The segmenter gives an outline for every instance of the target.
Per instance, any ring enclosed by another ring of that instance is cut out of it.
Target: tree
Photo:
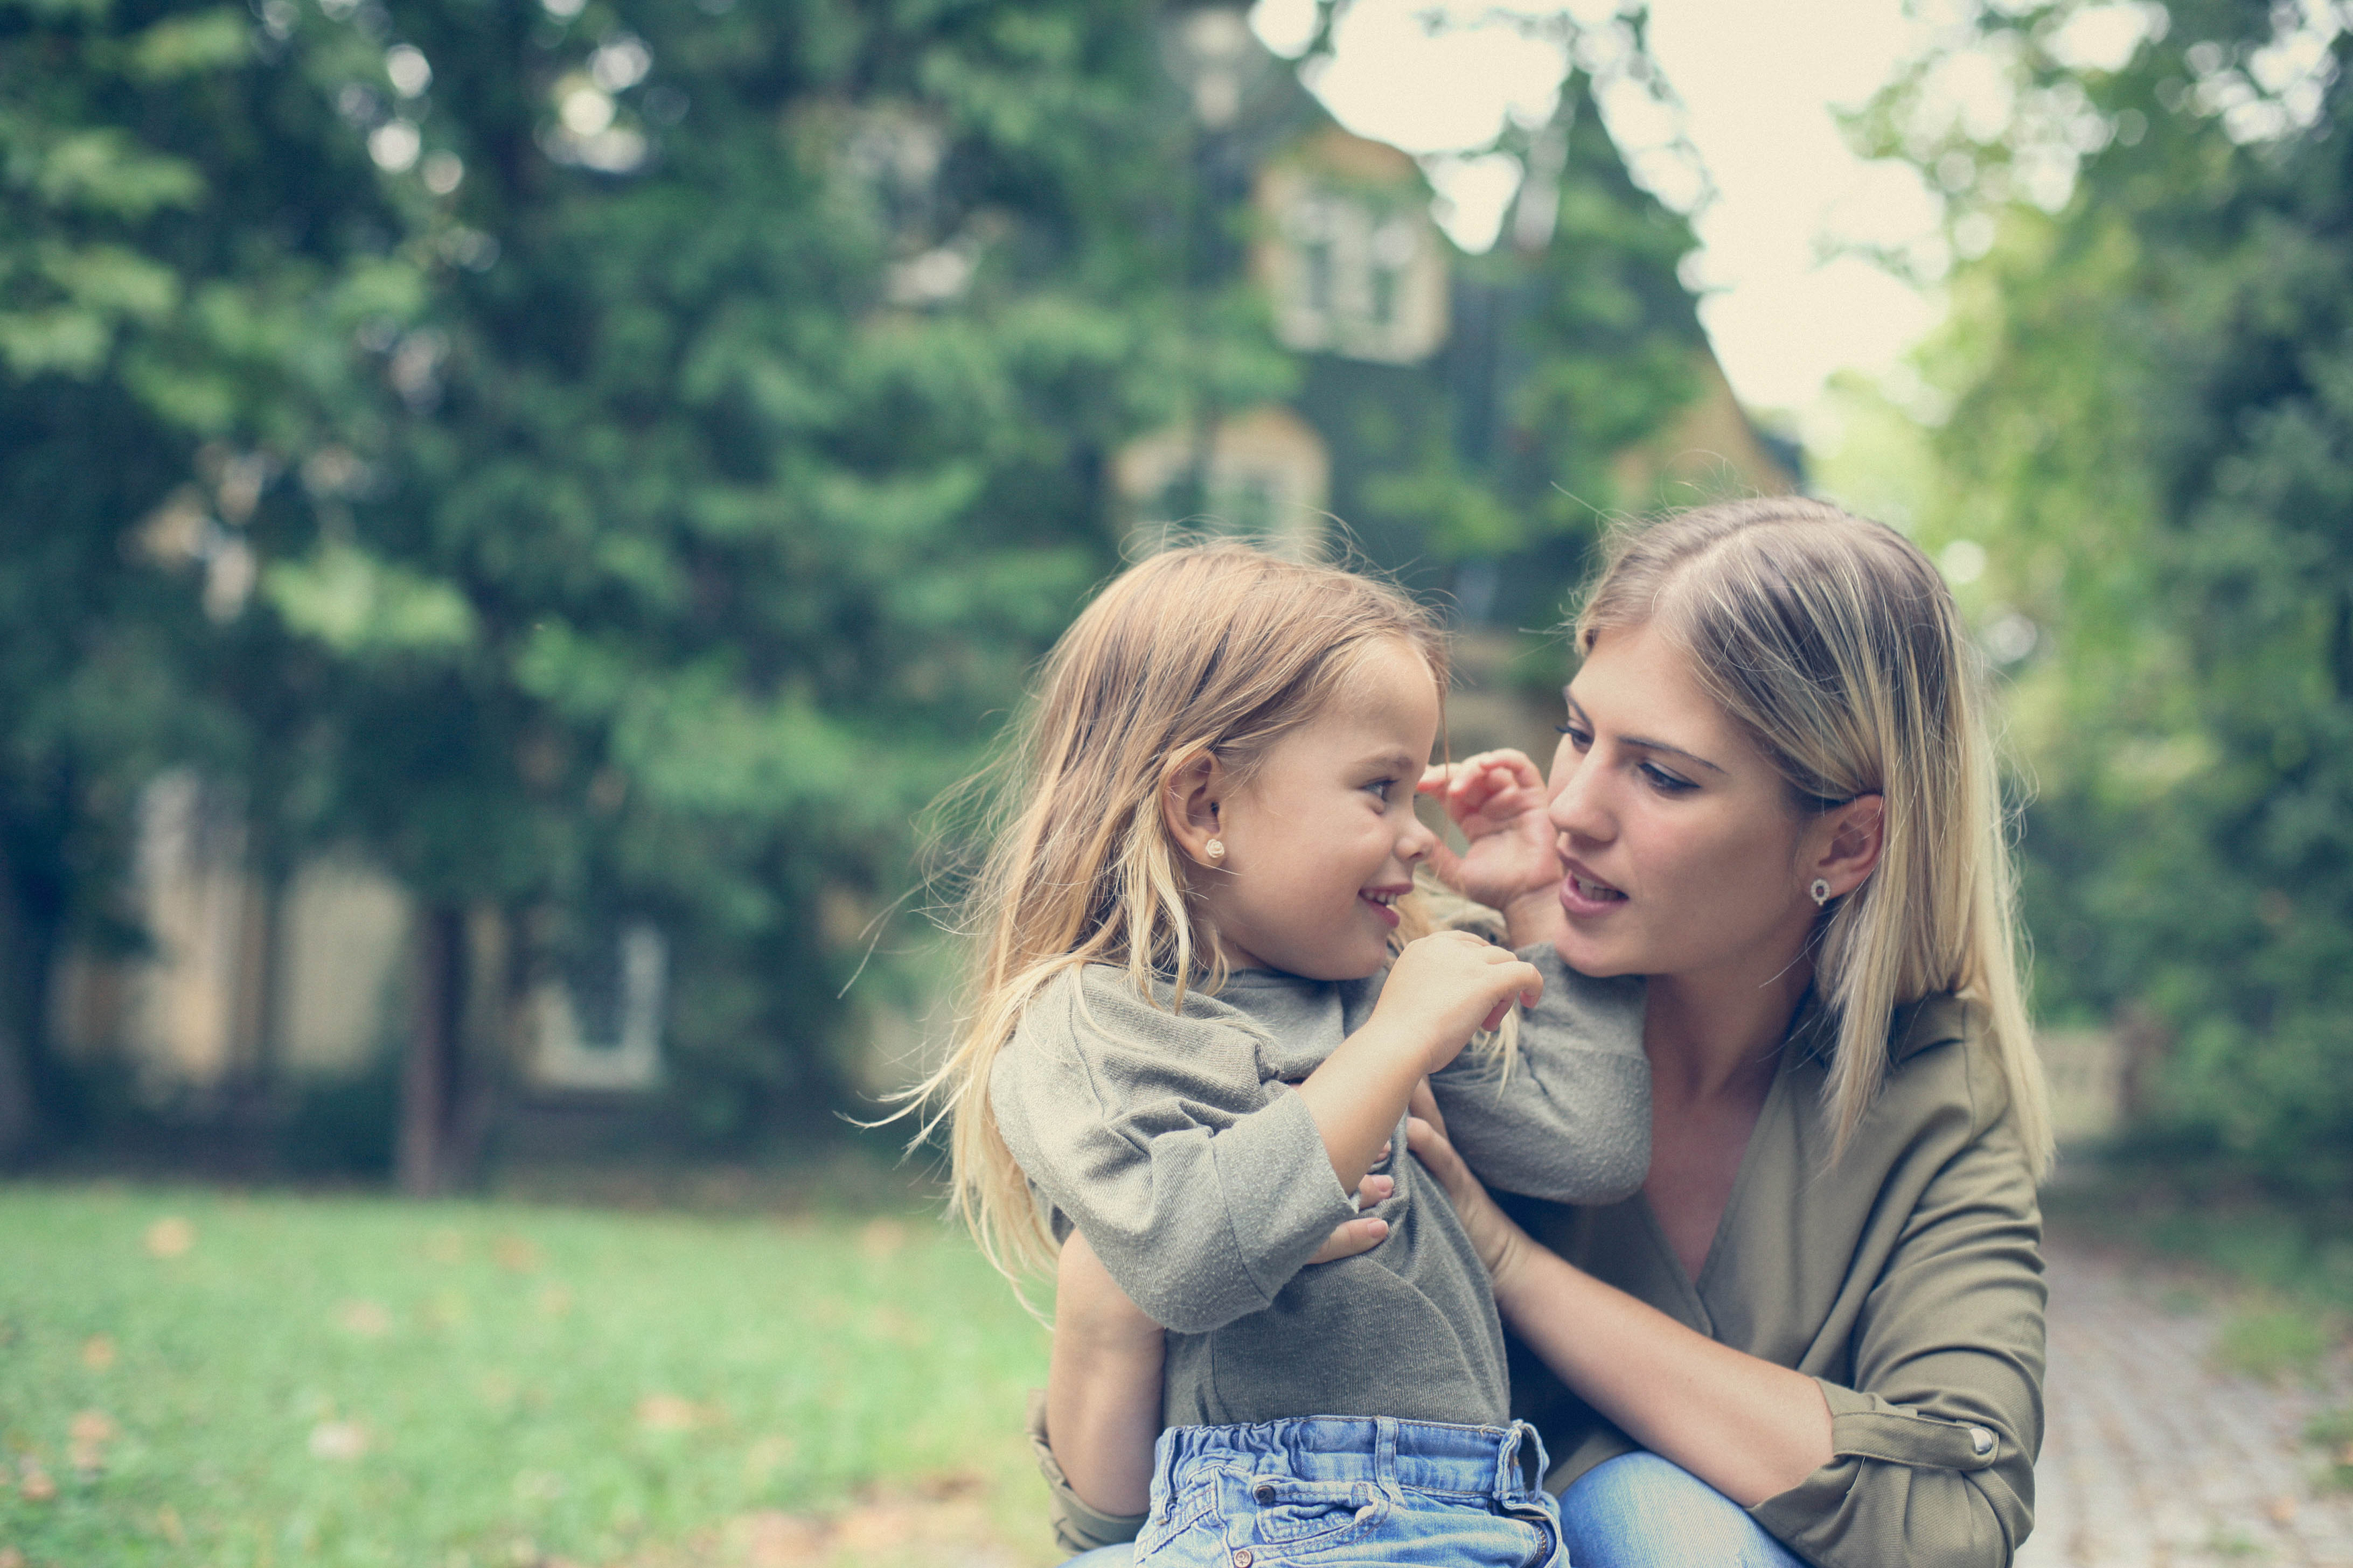
[[[2010,67],[2021,111],[1996,139],[1936,111],[1935,61],[1879,107],[1880,145],[1913,159],[1956,192],[1956,237],[1992,245],[1955,274],[1956,324],[1929,363],[1956,402],[1933,441],[1945,488],[1923,533],[1986,546],[1995,567],[1976,591],[2000,652],[2021,657],[2013,705],[2042,788],[2028,817],[2029,898],[2045,1010],[2153,1009],[2176,1037],[2154,1117],[2299,1183],[2343,1185],[2353,1165],[2353,108],[2340,84],[2349,41],[2329,16],[2219,3],[2180,5],[2102,70],[2082,60],[2085,6],[2043,5],[1985,14],[1966,47]]]

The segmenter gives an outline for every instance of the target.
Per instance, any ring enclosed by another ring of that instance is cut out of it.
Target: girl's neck
[[[1649,982],[1644,1045],[1652,1066],[1655,1092],[1686,1104],[1726,1097],[1759,1096],[1771,1079],[1780,1044],[1812,977],[1811,963],[1801,958],[1759,981],[1746,973],[1652,976]]]

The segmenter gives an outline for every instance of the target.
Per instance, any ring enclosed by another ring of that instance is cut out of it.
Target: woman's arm
[[[1711,1341],[1624,1292],[1591,1278],[1543,1247],[1499,1209],[1436,1127],[1418,1118],[1409,1123],[1411,1150],[1443,1184],[1489,1268],[1499,1311],[1518,1336],[1588,1403],[1643,1447],[1672,1461],[1746,1507],[1800,1484],[1832,1458],[1831,1415],[1816,1380]]]

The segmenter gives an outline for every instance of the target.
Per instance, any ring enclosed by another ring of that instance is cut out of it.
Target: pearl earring
[[[1213,837],[1208,841],[1205,847],[1205,853],[1212,864],[1221,861],[1227,852],[1221,839]]]
[[[1831,895],[1831,886],[1826,879],[1819,877],[1810,883],[1809,889],[1810,895],[1818,907],[1826,905]]]

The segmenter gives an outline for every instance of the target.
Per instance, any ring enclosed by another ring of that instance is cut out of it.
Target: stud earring
[[[1826,879],[1819,877],[1810,883],[1809,889],[1810,895],[1818,907],[1825,906],[1831,895],[1831,886]]]
[[[1213,865],[1222,860],[1226,853],[1226,848],[1221,839],[1213,837],[1208,841],[1205,847],[1205,854]]]

